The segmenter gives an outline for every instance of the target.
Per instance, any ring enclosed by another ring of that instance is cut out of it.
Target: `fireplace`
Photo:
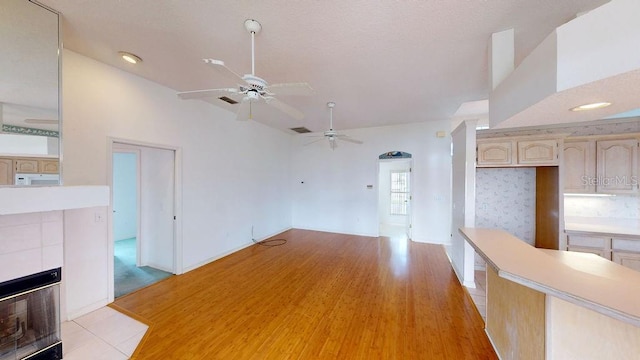
[[[18,359],[41,360],[51,360],[62,359],[62,350],[60,322],[60,291],[61,269],[58,268],[0,283],[0,360],[14,360]]]

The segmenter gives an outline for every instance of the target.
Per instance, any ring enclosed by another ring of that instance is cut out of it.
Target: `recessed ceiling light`
[[[608,102],[595,102],[597,103],[593,103],[581,105],[570,109],[572,111],[582,111],[598,109],[610,106],[612,104]]]
[[[120,51],[118,54],[120,55],[122,59],[132,64],[136,64],[143,61],[142,60],[139,56],[128,52]]]

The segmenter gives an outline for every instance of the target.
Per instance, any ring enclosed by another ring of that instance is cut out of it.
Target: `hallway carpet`
[[[114,243],[114,271],[115,283],[114,287],[115,297],[117,298],[142,288],[171,276],[173,274],[147,266],[136,267],[136,238],[129,239],[119,240]]]

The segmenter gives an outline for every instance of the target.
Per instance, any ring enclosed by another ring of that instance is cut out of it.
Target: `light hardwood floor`
[[[151,327],[131,359],[497,359],[483,329],[484,324],[470,297],[456,279],[442,246],[418,243],[382,237],[376,238],[298,230],[291,230],[276,237],[289,240],[284,246],[268,247],[255,245],[183,275],[173,277],[119,299],[111,306],[146,323]]]

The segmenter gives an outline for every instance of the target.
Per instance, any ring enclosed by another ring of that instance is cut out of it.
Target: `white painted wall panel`
[[[251,226],[255,227],[256,239],[291,227],[290,164],[290,135],[253,121],[237,122],[234,114],[201,101],[186,101],[178,99],[175,91],[67,50],[64,54],[63,84],[64,96],[64,181],[66,185],[83,184],[107,184],[107,162],[111,156],[107,154],[107,137],[178,147],[182,149],[182,213],[183,263],[185,269],[191,269],[229,252],[251,243]]]
[[[311,140],[303,135],[296,135],[293,141],[292,178],[293,208],[293,227],[300,228],[372,236],[378,236],[378,156],[383,153],[396,150],[413,154],[413,229],[412,236],[414,241],[449,244],[450,223],[450,175],[451,171],[450,138],[436,138],[436,132],[450,128],[449,121],[440,121],[384,127],[348,130],[343,133],[363,141],[362,145],[341,142],[333,152],[325,141],[303,146]],[[373,189],[367,189],[367,185],[373,185]]]

